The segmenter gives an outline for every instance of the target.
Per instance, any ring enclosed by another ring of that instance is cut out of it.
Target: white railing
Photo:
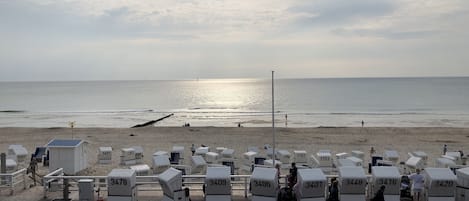
[[[68,179],[70,184],[76,186],[77,181],[81,179],[91,179],[95,182],[95,186],[102,188],[104,188],[100,190],[107,190],[107,176],[67,176],[63,175],[63,169],[61,168],[54,171],[43,177],[44,193],[44,197],[47,198],[47,193],[51,188],[51,184],[56,182],[58,184],[63,183],[63,179]],[[161,187],[154,184],[159,184],[158,180],[158,176],[155,175],[151,176],[136,176],[138,188],[138,191],[162,191]],[[249,184],[251,175],[231,175],[232,181],[231,180],[232,187],[232,191],[242,191],[247,198],[249,191]],[[183,175],[183,181],[184,186],[190,187],[191,191],[202,191],[202,187],[205,181],[206,175]],[[286,177],[282,175],[280,180],[282,185],[285,185]],[[70,188],[71,192],[72,191],[77,189]]]
[[[51,184],[59,185],[63,184],[63,179],[68,179],[69,183],[71,186],[70,191],[78,191],[77,184],[80,179],[92,179],[95,185],[93,186],[99,187],[101,191],[107,191],[107,176],[64,176],[62,167],[54,171],[43,177],[44,193],[44,198],[47,198],[47,193],[50,189]],[[161,186],[159,184],[157,175],[153,175],[151,176],[136,176],[137,183],[136,181],[138,191],[149,191],[162,192]],[[251,175],[231,175],[232,181],[231,180],[232,187],[232,191],[240,191],[244,193],[244,197],[248,197],[249,191],[249,187]],[[183,175],[183,183],[185,187],[189,187],[191,191],[202,191],[205,181],[206,175]],[[371,185],[371,175],[367,175],[367,180],[368,184],[365,190],[366,192],[366,196],[371,196],[372,189],[370,183]],[[286,186],[287,180],[285,175],[281,175],[279,180],[280,182],[280,186]],[[338,178],[338,175],[326,175],[327,179],[334,178]]]
[[[27,187],[27,170],[28,169],[24,168],[12,173],[6,173],[0,174],[0,188],[8,188],[11,190],[11,194],[14,194],[15,189],[18,185],[23,184],[23,189],[26,189]]]

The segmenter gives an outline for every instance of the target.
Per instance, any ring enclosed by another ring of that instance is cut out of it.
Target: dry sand
[[[170,151],[173,145],[185,146],[185,154],[187,159],[190,154],[190,147],[192,143],[198,146],[202,144],[212,147],[225,147],[235,149],[235,157],[240,158],[249,146],[257,146],[261,149],[264,144],[272,144],[272,128],[232,127],[227,128],[219,127],[148,127],[146,128],[76,128],[72,130],[68,128],[0,128],[0,151],[6,152],[9,144],[21,144],[27,148],[29,152],[33,152],[36,146],[43,146],[53,139],[69,139],[73,137],[77,139],[82,139],[88,141],[88,154],[90,167],[80,175],[107,175],[111,169],[121,167],[119,163],[120,149],[137,145],[144,147],[145,163],[151,165],[151,155],[156,151]],[[398,128],[393,127],[351,128],[276,128],[277,149],[298,150],[306,150],[310,155],[321,149],[328,149],[334,153],[347,152],[358,150],[365,152],[365,158],[369,158],[369,150],[373,146],[379,155],[386,149],[393,149],[399,151],[401,160],[407,160],[407,152],[419,150],[426,152],[429,156],[429,166],[433,165],[435,159],[441,155],[443,145],[448,144],[448,151],[462,150],[467,152],[469,137],[469,128]],[[108,165],[97,165],[97,151],[100,146],[113,146],[113,163]],[[0,196],[0,200],[16,200],[12,197]],[[22,200],[39,200],[22,198],[16,197]],[[16,196],[21,196],[21,191]]]

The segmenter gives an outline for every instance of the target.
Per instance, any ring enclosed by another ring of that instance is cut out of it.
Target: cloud
[[[402,30],[404,31],[399,31],[387,29],[350,29],[340,28],[338,29],[332,30],[332,33],[345,37],[349,36],[356,37],[356,36],[361,37],[374,37],[395,40],[418,39],[423,39],[434,35],[440,33],[435,30],[424,30],[408,31]]]
[[[297,16],[297,23],[303,26],[341,26],[345,24],[352,23],[364,18],[371,18],[389,15],[399,7],[394,1],[388,0],[318,0],[310,1],[296,5],[287,10]]]
[[[296,0],[267,0],[245,1],[217,0],[161,0],[117,1],[113,0],[87,1],[40,0],[0,1],[0,80],[14,79],[40,80],[63,79],[67,80],[86,79],[179,79],[201,77],[261,77],[272,69],[287,77],[356,76],[367,75],[378,76],[411,74],[415,76],[423,72],[429,75],[446,74],[469,74],[467,67],[469,59],[464,53],[468,50],[469,27],[465,26],[469,20],[469,1],[461,0],[432,1],[424,0],[314,0],[310,1]]]

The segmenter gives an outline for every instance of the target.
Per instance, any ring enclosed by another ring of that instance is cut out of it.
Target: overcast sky
[[[184,79],[209,78],[268,78],[272,69],[279,78],[336,77],[385,77],[408,76],[469,76],[469,0],[273,0],[136,0],[132,1],[118,0],[23,0],[0,0],[0,81],[97,80]]]

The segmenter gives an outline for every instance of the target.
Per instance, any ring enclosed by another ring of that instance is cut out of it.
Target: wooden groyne
[[[165,119],[170,117],[174,115],[174,113],[172,113],[168,115],[158,119],[149,121],[145,123],[136,125],[130,128],[136,128],[149,126],[154,124]]]

